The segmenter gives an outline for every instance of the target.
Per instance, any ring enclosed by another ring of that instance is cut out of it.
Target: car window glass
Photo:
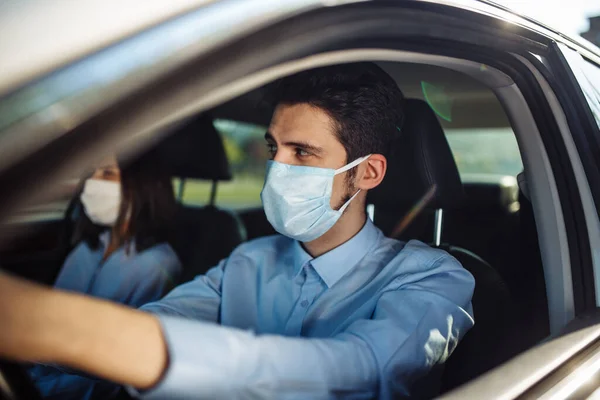
[[[231,181],[217,182],[215,204],[221,207],[235,209],[257,207],[261,206],[260,193],[264,182],[265,166],[268,154],[264,139],[266,127],[242,122],[222,119],[216,119],[213,124],[222,137],[226,154],[229,161],[233,177]],[[209,204],[212,182],[202,180],[186,179],[181,199],[184,204],[200,205]],[[174,190],[178,193],[180,181],[174,180]]]
[[[597,124],[600,128],[600,66],[597,65],[585,59],[578,53],[567,48],[562,47],[563,53],[573,72],[579,84]]]
[[[510,127],[504,128],[478,128],[456,129],[446,129],[445,132],[463,181],[485,181],[487,176],[515,176],[523,170],[523,165],[515,135]]]
[[[468,182],[486,182],[495,181],[504,176],[515,176],[524,170],[517,140],[504,109],[492,90],[469,77],[455,71],[428,66],[402,65],[402,73],[395,74],[399,79],[399,84],[407,97],[424,100],[432,109],[445,133],[462,179]],[[488,67],[481,65],[482,72]],[[389,65],[390,70],[395,67]]]
[[[586,98],[590,106],[591,110],[598,125],[600,128],[600,67],[590,62],[584,60],[581,65],[583,74],[586,84],[582,84]]]

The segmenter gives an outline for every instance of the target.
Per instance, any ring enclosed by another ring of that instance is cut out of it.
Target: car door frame
[[[600,248],[600,223],[598,219],[600,211],[600,126],[594,117],[591,108],[575,73],[567,58],[567,51],[582,57],[585,55],[576,48],[570,47],[565,43],[553,42],[548,55],[549,66],[553,79],[551,84],[564,113],[569,127],[569,134],[575,148],[577,160],[575,162],[580,163],[582,170],[579,174],[580,190],[590,192],[582,197],[592,200],[583,203],[583,211],[588,222],[588,235],[590,239],[590,249]],[[593,269],[581,271],[583,284],[591,281],[595,282],[595,296],[591,296],[590,290],[584,291],[588,297],[583,299],[584,303],[583,309],[590,311],[600,306],[600,255],[594,250],[592,253]],[[593,57],[586,55],[591,58],[586,62],[595,63],[600,74],[600,55]],[[550,75],[547,71],[546,75]]]

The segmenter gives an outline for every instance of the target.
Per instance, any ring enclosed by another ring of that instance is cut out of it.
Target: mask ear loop
[[[372,155],[370,154],[363,157],[361,157],[346,165],[336,170],[335,171],[334,175],[336,175],[342,173],[351,169],[355,167],[367,159]]]
[[[350,204],[355,197],[361,192],[361,189],[359,189],[342,207],[338,210],[338,212],[343,213],[345,210]]]
[[[355,167],[367,159],[372,155],[370,154],[363,157],[361,157],[350,163],[336,170],[334,175],[336,175],[342,173]],[[359,189],[338,211],[338,212],[343,213],[348,206],[349,206],[352,201],[361,191],[361,189]]]

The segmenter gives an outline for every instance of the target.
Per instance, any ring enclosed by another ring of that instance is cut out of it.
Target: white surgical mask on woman
[[[336,170],[327,168],[289,165],[273,161],[268,161],[264,187],[260,195],[267,218],[275,230],[284,235],[302,242],[309,242],[316,239],[325,233],[336,223],[350,203],[359,194],[359,190],[338,210],[333,210],[330,205],[334,176],[355,167],[370,157],[368,154]]]
[[[108,226],[114,226],[118,218],[121,202],[121,186],[120,182],[109,181],[98,179],[89,179],[85,182],[83,191],[80,197],[86,214],[94,224]]]

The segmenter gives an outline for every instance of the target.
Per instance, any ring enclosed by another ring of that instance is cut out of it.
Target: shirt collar
[[[294,276],[298,275],[305,264],[309,262],[328,287],[332,287],[336,283],[347,273],[358,264],[358,263],[371,249],[379,237],[380,231],[372,222],[368,217],[363,227],[356,235],[346,242],[324,254],[316,258],[312,258],[297,240],[294,244]]]

